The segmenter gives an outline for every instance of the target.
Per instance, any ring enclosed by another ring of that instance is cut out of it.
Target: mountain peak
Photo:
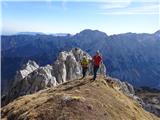
[[[91,35],[89,34],[95,35],[99,35],[99,36],[103,35],[101,36],[106,36],[108,35],[104,32],[102,32],[98,30],[84,29],[86,30],[84,30],[77,34],[86,34]]]
[[[90,81],[90,77],[80,80],[72,80],[64,83],[60,85],[55,88],[49,88],[38,92],[34,94],[21,97],[12,102],[1,109],[2,119],[8,119],[12,118],[12,120],[29,119],[37,119],[58,120],[65,120],[63,119],[72,120],[80,119],[85,120],[105,120],[109,119],[110,120],[129,120],[133,119],[138,120],[159,120],[156,116],[145,111],[136,101],[122,93],[120,90],[122,86],[110,78],[105,78],[99,75],[98,78],[95,82]]]
[[[154,33],[154,34],[160,37],[160,30],[159,30]]]

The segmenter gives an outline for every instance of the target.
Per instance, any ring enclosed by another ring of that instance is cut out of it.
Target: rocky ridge
[[[18,98],[1,109],[2,116],[2,120],[11,120],[9,119],[16,120],[38,120],[42,119],[51,120],[77,120],[75,119],[84,120],[140,120],[160,120],[159,118],[148,112],[143,109],[140,104],[131,97],[128,96],[124,93],[126,89],[122,89],[124,84],[122,84],[109,77],[104,78],[103,76],[98,76],[97,81],[90,81],[91,76],[80,80],[79,79],[73,80],[68,81],[57,86],[42,90],[33,94],[24,96]]]
[[[18,71],[15,77],[15,78],[14,82],[10,88],[8,93],[7,94],[2,100],[2,105],[4,105],[8,103],[16,98],[20,96],[29,94],[34,93],[40,90],[44,89],[48,87],[53,87],[58,85],[69,80],[72,80],[80,78],[82,74],[81,69],[82,69],[80,63],[81,60],[84,55],[90,60],[91,60],[91,56],[87,53],[78,48],[75,48],[68,52],[66,51],[61,52],[58,57],[56,61],[51,65],[48,65],[39,67],[35,62],[30,60],[23,66],[22,65],[22,70]],[[100,68],[99,73],[105,75],[106,73],[106,69],[103,63]],[[90,61],[89,67],[88,74],[92,74],[93,68],[92,64]]]

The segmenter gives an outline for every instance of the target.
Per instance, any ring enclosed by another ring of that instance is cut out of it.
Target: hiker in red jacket
[[[94,72],[93,80],[97,79],[96,78],[97,72],[102,62],[102,58],[99,51],[97,51],[96,54],[92,59],[94,67],[93,66],[94,70],[93,72]]]

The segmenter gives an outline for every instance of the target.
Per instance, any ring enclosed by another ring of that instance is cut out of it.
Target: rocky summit
[[[20,96],[29,94],[34,93],[40,90],[44,89],[48,87],[53,87],[58,85],[69,80],[72,80],[80,78],[82,75],[82,70],[80,62],[82,58],[85,55],[90,61],[92,58],[89,54],[82,50],[78,48],[73,48],[72,50],[68,52],[66,51],[61,52],[58,57],[56,61],[51,65],[41,66],[37,65],[34,61],[29,60],[25,65],[23,65],[21,70],[16,72],[18,73],[15,75],[15,79],[8,92],[2,99],[2,106],[7,104],[16,98]],[[106,69],[104,64],[102,64],[99,70],[99,73],[105,75],[106,73]],[[91,61],[89,64],[88,74],[92,74],[93,70],[93,66]]]
[[[83,79],[79,79],[67,81],[54,87],[48,88],[40,91],[33,94],[20,97],[16,99],[12,102],[5,106],[1,110],[2,120],[160,120],[159,118],[152,114],[144,110],[140,104],[130,95],[134,93],[131,86],[109,77],[105,77],[101,75],[99,75],[96,81],[92,81],[90,76]]]

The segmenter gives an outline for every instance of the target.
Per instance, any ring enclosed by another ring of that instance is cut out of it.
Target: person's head
[[[83,53],[83,56],[87,56],[87,54],[85,53]]]
[[[96,55],[100,55],[100,53],[98,49],[96,52]]]
[[[82,60],[86,60],[86,56],[83,56]]]

